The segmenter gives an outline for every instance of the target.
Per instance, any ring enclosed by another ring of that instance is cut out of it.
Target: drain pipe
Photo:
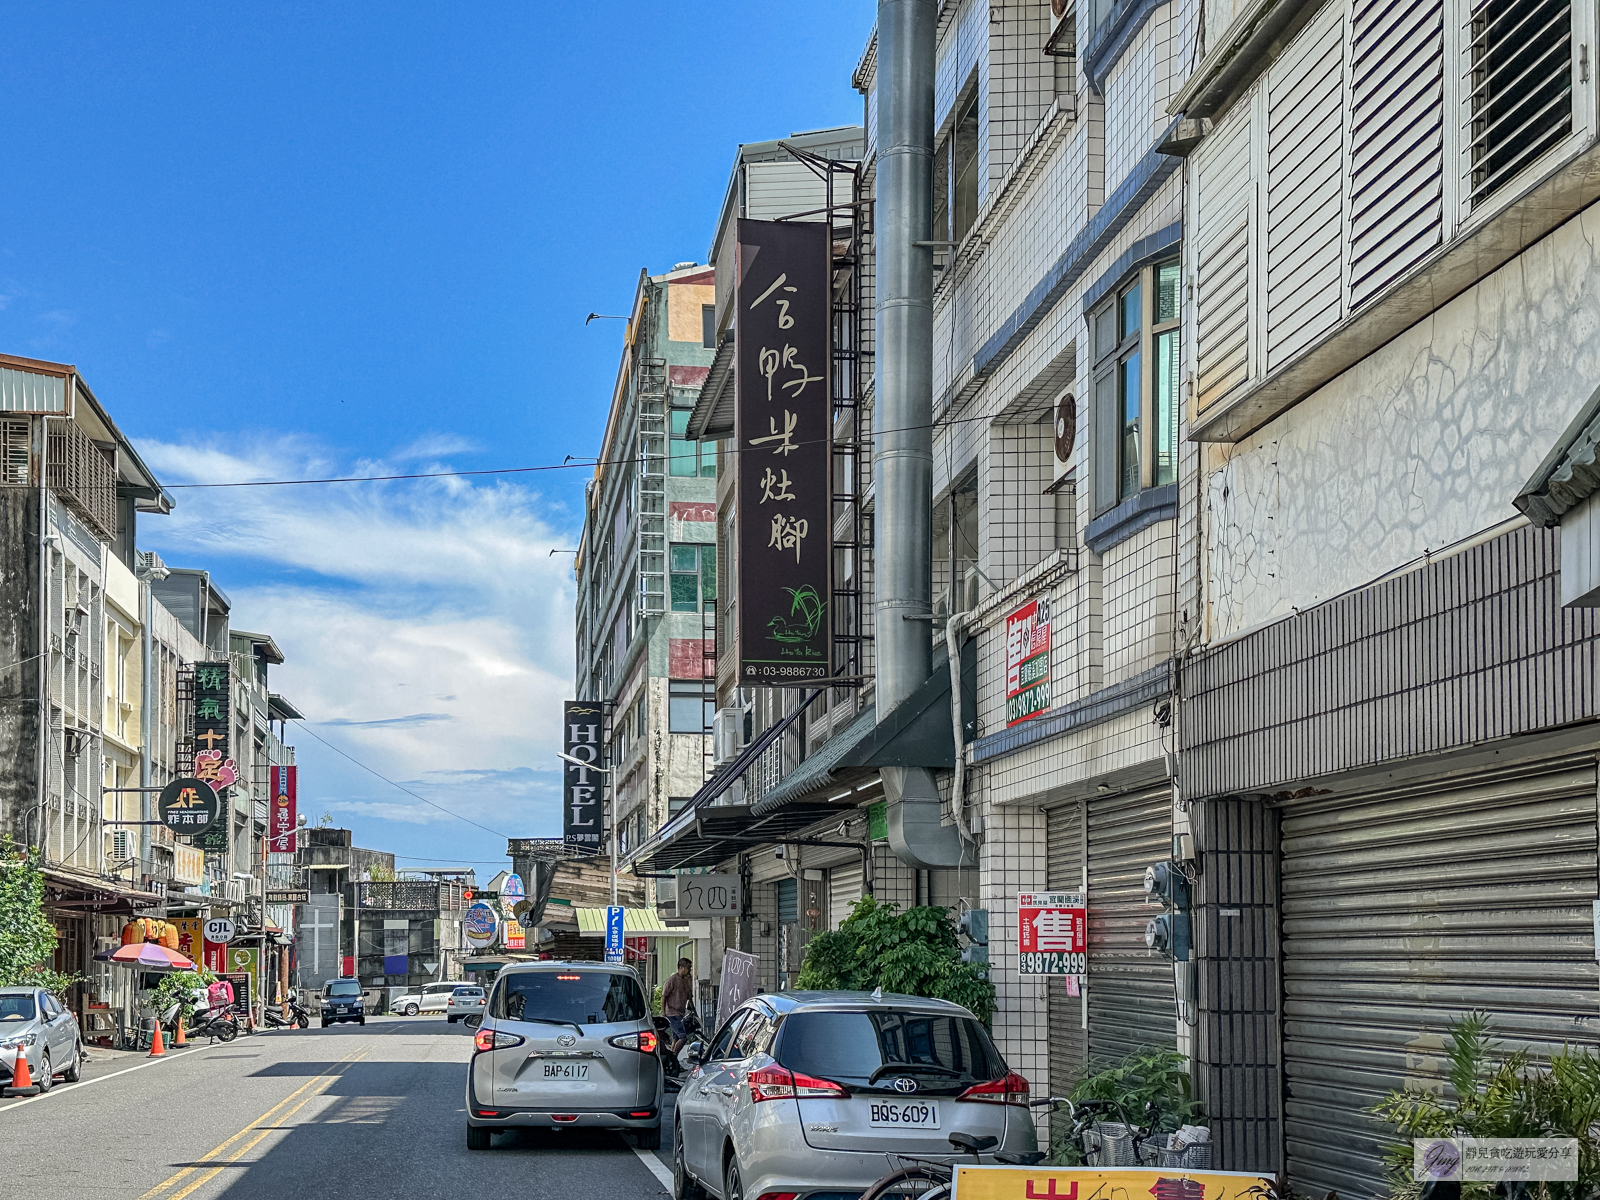
[[[878,104],[876,202],[876,339],[874,461],[877,524],[875,578],[876,703],[880,721],[929,678],[931,671],[931,588],[933,265],[931,238],[935,62],[938,0],[878,0]],[[922,869],[976,863],[976,856],[953,827],[944,825],[938,788],[929,768],[913,766],[882,768],[891,849],[904,863]]]

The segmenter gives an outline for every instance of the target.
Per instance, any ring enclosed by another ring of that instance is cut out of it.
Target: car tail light
[[[652,1109],[631,1111],[627,1114],[630,1119],[646,1119],[655,1115],[655,1111]]]
[[[620,1035],[608,1039],[608,1044],[621,1048],[635,1051],[646,1054],[652,1054],[656,1053],[659,1043],[657,1036],[653,1031],[642,1031],[634,1034]]]
[[[576,1122],[579,1117],[575,1114],[553,1114],[551,1118],[554,1122],[563,1123],[569,1123]]]
[[[480,1029],[474,1037],[475,1048],[479,1051],[488,1051],[499,1048],[506,1048],[522,1044],[525,1039],[520,1036],[498,1032],[487,1029]]]
[[[758,1197],[758,1200],[793,1200],[797,1197],[798,1193],[784,1192],[767,1192]]]
[[[1016,1072],[1008,1072],[1003,1078],[975,1085],[961,1094],[957,1099],[1026,1106],[1029,1101],[1029,1082]]]
[[[849,1094],[842,1085],[791,1071],[775,1064],[750,1073],[748,1080],[752,1102],[794,1097],[801,1098],[846,1098]]]
[[[476,1115],[494,1117],[501,1115],[498,1110],[478,1110]]]

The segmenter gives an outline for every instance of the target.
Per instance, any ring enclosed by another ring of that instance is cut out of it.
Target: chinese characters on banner
[[[228,789],[237,777],[235,764],[230,754],[231,716],[230,664],[223,662],[198,662],[194,668],[194,776],[209,783],[219,798],[222,817],[193,839],[193,844],[209,853],[225,853],[228,847],[231,806]]]
[[[297,840],[297,766],[271,766],[269,770],[271,805],[269,816],[270,851],[274,853],[295,853]]]
[[[602,734],[602,705],[593,702],[567,701],[564,705],[563,738],[566,757],[579,762],[565,761],[563,776],[563,824],[564,844],[568,847],[597,854],[602,848],[602,808],[601,797],[603,776],[590,768],[599,766]]]
[[[1007,727],[1039,715],[1050,707],[1050,614],[1048,601],[1034,599],[1006,617]]]
[[[738,225],[736,304],[736,527],[740,681],[745,684],[796,685],[832,676],[831,579],[832,572],[831,247],[829,226],[813,222],[767,222],[740,219]]]
[[[1018,969],[1021,976],[1069,976],[1081,981],[1086,972],[1087,909],[1084,894],[1080,892],[1045,892],[1018,894]],[[1069,987],[1069,994],[1076,990]]]

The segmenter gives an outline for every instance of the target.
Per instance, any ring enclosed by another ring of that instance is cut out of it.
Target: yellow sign
[[[952,1200],[1148,1200],[1262,1200],[1271,1195],[1269,1177],[1246,1173],[1127,1168],[1084,1168],[957,1166]]]
[[[232,972],[253,972],[255,965],[256,952],[252,949],[228,947],[227,953],[228,969]]]

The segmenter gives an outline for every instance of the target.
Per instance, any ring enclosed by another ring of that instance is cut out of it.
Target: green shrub
[[[1113,1101],[1118,1107],[1121,1117],[1105,1117],[1139,1127],[1147,1125],[1146,1110],[1153,1104],[1153,1132],[1164,1135],[1176,1131],[1181,1125],[1195,1123],[1203,1117],[1203,1106],[1193,1096],[1187,1058],[1176,1051],[1146,1046],[1124,1057],[1121,1062],[1079,1079],[1067,1095],[1073,1101],[1094,1100]],[[1083,1165],[1082,1151],[1070,1138],[1070,1124],[1062,1114],[1052,1125],[1051,1164],[1064,1166]]]
[[[963,963],[954,920],[949,910],[938,906],[919,906],[900,911],[895,904],[864,895],[838,930],[814,935],[808,944],[797,984],[802,989],[872,990],[944,999],[968,1008],[987,1024],[995,1010],[995,990],[984,965]]]
[[[39,854],[17,845],[8,838],[0,841],[0,987],[23,986],[43,987],[59,995],[81,979],[81,975],[60,973],[47,965],[55,949],[56,931],[43,909],[44,883]]]

